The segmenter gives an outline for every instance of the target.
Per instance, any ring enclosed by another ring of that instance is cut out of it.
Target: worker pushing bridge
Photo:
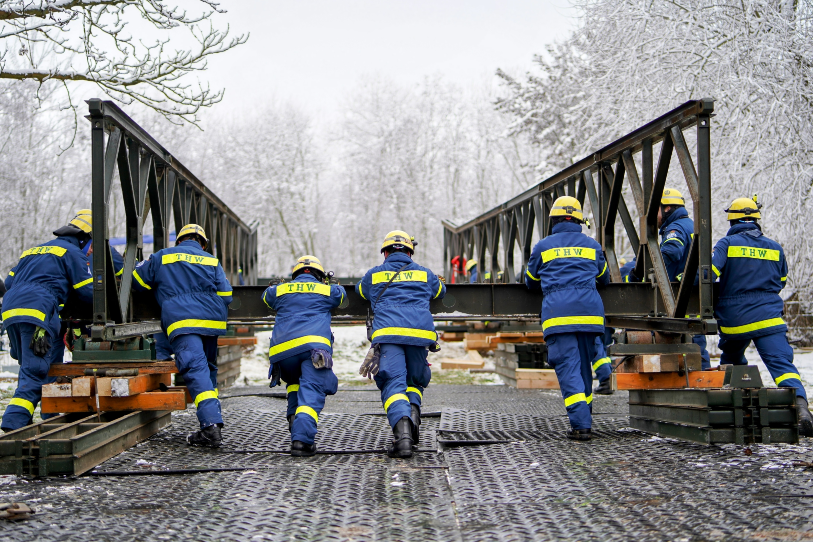
[[[210,190],[113,103],[91,100],[92,205],[54,233],[58,238],[26,251],[8,277],[3,316],[21,372],[20,386],[3,418],[2,430],[32,438],[28,427],[43,388],[62,376],[89,390],[79,399],[42,398],[44,417],[55,416],[67,423],[82,424],[67,411],[119,423],[123,412],[158,416],[153,433],[168,423],[170,412],[194,403],[200,427],[186,438],[190,445],[220,447],[229,434],[221,412],[217,379],[217,339],[231,323],[275,323],[268,356],[270,386],[285,382],[291,455],[314,456],[319,418],[327,396],[337,393],[331,321],[367,319],[371,347],[359,373],[375,380],[392,434],[387,454],[407,460],[419,441],[424,392],[430,384],[429,354],[441,349],[433,320],[517,322],[540,321],[546,362],[554,371],[570,422],[567,438],[579,441],[591,440],[594,369],[600,381],[595,393],[611,393],[616,389],[660,389],[713,388],[747,379],[744,372],[710,371],[705,335],[720,333],[723,365],[743,366],[745,348],[753,341],[778,386],[792,394],[793,423],[774,430],[767,419],[748,418],[753,427],[763,422],[769,433],[732,433],[734,440],[789,441],[813,434],[813,420],[787,338],[779,294],[789,270],[781,247],[760,231],[760,204],[749,198],[736,199],[726,210],[731,229],[712,252],[709,144],[712,100],[689,101],[460,227],[444,221],[445,274],[450,280],[415,262],[418,242],[405,230],[388,233],[379,249],[385,260],[350,289],[336,283],[316,255],[304,255],[294,264],[290,282],[257,285],[257,230],[248,227]],[[111,248],[108,230],[110,199],[115,170],[122,186],[127,236],[123,258]],[[690,197],[666,183],[672,154],[677,155]],[[100,376],[119,376],[128,393],[104,396]],[[660,364],[642,385],[640,359],[657,356]],[[155,249],[145,258],[142,231],[150,215]],[[675,421],[641,417],[641,424],[661,424],[651,431],[675,431]],[[682,132],[696,129],[696,169]],[[703,439],[719,434],[704,426],[685,438]],[[62,364],[63,344],[75,349],[72,363]],[[169,246],[170,215],[179,234],[174,247]],[[625,182],[636,204],[629,210],[622,195]],[[627,240],[616,239],[616,220],[620,218]],[[181,374],[185,386],[171,386],[170,374]],[[622,265],[622,247],[630,247],[630,265]],[[652,149],[661,143],[657,165]]]

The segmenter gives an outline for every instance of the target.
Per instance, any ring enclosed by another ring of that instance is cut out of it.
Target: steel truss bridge
[[[518,271],[523,274],[531,252],[535,230],[539,239],[550,233],[550,209],[556,196],[572,195],[589,208],[596,237],[606,253],[612,283],[600,290],[609,326],[679,333],[708,334],[717,332],[713,312],[714,286],[711,271],[710,126],[714,101],[707,99],[688,102],[644,125],[460,227],[444,221],[445,275],[452,276],[450,261],[455,255],[478,259],[494,278],[504,269],[502,283],[447,284],[447,298],[430,304],[436,320],[537,320],[543,295],[507,281]],[[167,245],[171,214],[176,230],[189,221],[201,224],[210,236],[210,252],[217,256],[234,285],[240,268],[247,286],[235,286],[229,319],[234,322],[268,323],[274,317],[260,299],[265,286],[257,284],[257,230],[248,226],[191,172],[111,101],[88,101],[92,135],[92,203],[95,239],[109,239],[111,188],[117,171],[126,219],[127,246],[122,280],[116,281],[109,250],[98,251],[103,257],[94,258],[94,300],[91,314],[69,304],[67,316],[92,323],[93,340],[122,339],[159,331],[160,312],[150,294],[132,295],[132,271],[142,255],[143,231],[150,214],[156,252]],[[657,214],[673,154],[677,156],[692,202],[695,233],[683,275],[690,278],[700,272],[697,286],[691,280],[670,284],[659,248]],[[642,283],[621,283],[617,250],[616,225],[619,220],[637,259],[636,275],[648,278]],[[333,314],[336,322],[364,319],[369,304],[348,287],[346,302]],[[692,158],[684,133],[695,130],[697,166]],[[635,201],[631,210],[621,195],[626,184]],[[656,163],[653,149],[658,142],[662,146]],[[515,254],[522,262],[518,270],[514,267]]]

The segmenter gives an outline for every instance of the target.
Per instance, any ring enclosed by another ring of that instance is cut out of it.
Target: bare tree
[[[156,110],[168,118],[196,123],[199,110],[219,102],[223,96],[223,89],[212,90],[207,84],[185,82],[184,75],[206,69],[209,56],[229,50],[246,41],[247,34],[229,38],[228,25],[223,31],[214,27],[214,17],[224,12],[214,0],[186,0],[186,5],[203,8],[190,11],[179,6],[178,0],[0,0],[0,79],[58,81],[69,91],[68,83],[94,83],[113,99],[125,104],[139,103]],[[149,40],[140,38],[141,33],[161,31],[162,37]]]

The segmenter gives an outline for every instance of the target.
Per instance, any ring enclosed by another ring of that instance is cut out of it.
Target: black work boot
[[[187,444],[194,446],[203,446],[215,448],[220,447],[222,442],[221,429],[218,423],[205,428],[188,435],[187,440]]]
[[[591,429],[572,429],[567,432],[567,437],[572,440],[581,441],[587,441],[591,440]]]
[[[615,392],[611,389],[610,379],[599,382],[598,386],[594,390],[594,394],[605,395],[611,395]]]
[[[289,429],[289,433],[292,433],[292,429],[295,417],[295,414],[287,416],[287,417]]]
[[[421,413],[420,406],[415,404],[411,404],[411,411],[410,418],[412,421],[412,433],[413,445],[417,446],[419,442],[419,429],[421,422]]]
[[[413,429],[413,425],[410,417],[403,416],[396,424],[393,428],[394,438],[388,449],[388,456],[394,458],[410,458],[413,453],[412,449],[413,443],[412,433]]]
[[[813,437],[813,416],[809,410],[807,401],[802,397],[797,396],[796,400],[799,424],[799,432],[800,436],[809,437]]]
[[[291,455],[297,457],[308,457],[312,456],[316,454],[316,444],[308,444],[301,441],[292,441],[291,448]]]

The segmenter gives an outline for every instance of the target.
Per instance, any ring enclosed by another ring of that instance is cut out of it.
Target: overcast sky
[[[524,71],[529,67],[533,54],[542,52],[546,44],[565,35],[573,25],[573,12],[566,0],[403,0],[224,0],[221,4],[229,13],[217,18],[221,24],[230,23],[233,32],[251,34],[247,44],[213,59],[205,78],[215,87],[226,86],[226,99],[217,109],[228,111],[271,96],[296,103],[312,113],[335,114],[340,97],[356,83],[361,75],[376,73],[406,84],[419,82],[426,75],[441,73],[447,80],[466,86],[484,81],[498,68]]]

